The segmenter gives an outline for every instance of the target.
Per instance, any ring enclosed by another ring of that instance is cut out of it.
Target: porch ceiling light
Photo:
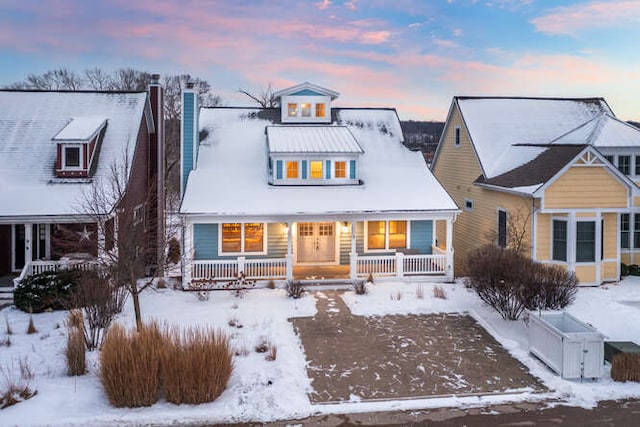
[[[288,223],[282,223],[283,231],[286,234],[288,234],[289,230],[289,226]]]
[[[344,221],[343,221],[341,225],[341,229],[342,233],[347,233],[349,231],[349,227],[348,222]]]

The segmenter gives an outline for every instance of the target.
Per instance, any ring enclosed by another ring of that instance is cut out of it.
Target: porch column
[[[396,255],[396,277],[400,278],[404,276],[404,254],[401,252],[396,252],[395,257]]]
[[[32,238],[33,224],[29,223],[24,224],[25,238],[25,246],[24,250],[25,262],[25,266],[32,261],[33,253],[33,243]]]
[[[182,286],[186,290],[190,285],[192,277],[192,267],[191,263],[193,259],[193,226],[190,220],[185,220],[182,227],[182,253],[181,260],[183,280]]]
[[[99,260],[105,260],[105,221],[101,220],[96,223],[98,244],[97,245],[97,255]]]
[[[445,274],[448,281],[453,281],[454,276],[453,265],[453,256],[452,233],[452,219],[448,218],[446,221],[446,270]]]
[[[356,221],[351,221],[351,241],[350,262],[350,280],[356,280],[358,275],[357,268],[357,258],[356,235]]]
[[[595,284],[600,286],[601,280],[601,273],[603,254],[602,255],[603,244],[602,237],[603,239],[602,230],[602,216],[601,212],[596,212],[595,231],[595,240],[596,244],[595,251]]]
[[[287,244],[286,267],[286,281],[293,281],[293,265],[292,242],[292,225],[290,222],[287,226]]]

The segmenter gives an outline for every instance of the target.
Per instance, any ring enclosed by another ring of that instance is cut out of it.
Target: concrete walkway
[[[338,291],[317,291],[316,295],[318,314],[312,318],[296,318],[290,320],[301,339],[308,361],[307,371],[314,389],[310,396],[312,403],[321,403],[342,401],[410,398],[446,395],[490,394],[527,388],[534,391],[541,391],[545,388],[482,328],[468,315],[437,314],[427,315],[399,315],[375,317],[353,316],[342,300]]]

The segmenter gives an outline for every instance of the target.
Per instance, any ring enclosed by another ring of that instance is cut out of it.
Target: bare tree
[[[86,82],[89,87],[94,90],[109,90],[115,86],[112,77],[108,74],[104,72],[101,68],[97,67],[85,69],[84,74]]]
[[[137,70],[130,68],[122,68],[115,71],[112,78],[112,85],[111,90],[132,91],[145,91],[151,81],[151,74],[147,72]]]
[[[266,88],[261,88],[259,92],[253,93],[249,91],[239,87],[238,92],[247,96],[248,97],[259,106],[263,108],[275,108],[279,106],[279,103],[277,99],[274,95],[274,91],[270,82]]]
[[[507,216],[507,248],[518,254],[527,255],[530,250],[531,210],[521,207],[509,210]],[[498,234],[496,230],[491,230],[485,234],[486,239],[493,244],[497,244],[498,240]]]

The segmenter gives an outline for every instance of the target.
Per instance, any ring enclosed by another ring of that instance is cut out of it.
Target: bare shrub
[[[75,376],[84,375],[86,371],[86,359],[84,333],[82,329],[71,325],[70,321],[68,330],[67,343],[65,353],[67,365],[67,374],[70,376]]]
[[[354,290],[357,295],[364,295],[368,293],[368,289],[366,283],[363,279],[356,279],[351,282],[352,286]]]
[[[555,309],[562,308],[571,303],[575,296],[577,281],[574,274],[558,266],[551,266],[534,262],[529,258],[511,250],[501,248],[491,245],[486,245],[473,251],[467,258],[467,278],[466,285],[474,289],[482,300],[496,310],[504,319],[517,320],[525,309]]]
[[[203,302],[209,300],[210,294],[210,287],[207,283],[203,282],[198,282],[192,281],[191,286],[190,284],[190,289],[195,291],[195,294],[198,300]]]
[[[30,314],[28,327],[26,333],[28,334],[32,334],[37,333],[37,330],[33,322],[33,316]]]
[[[286,287],[287,295],[291,298],[297,299],[302,297],[305,292],[305,287],[300,281],[296,280],[290,280],[286,282]]]
[[[74,322],[78,320],[82,323],[85,340],[85,344],[88,350],[92,350],[100,346],[104,337],[104,333],[111,324],[117,314],[121,312],[127,296],[127,291],[125,287],[113,285],[107,278],[94,270],[87,270],[82,273],[77,290],[73,296],[73,301],[77,307],[83,307],[85,323],[82,319],[74,319]]]
[[[7,315],[5,313],[5,322],[6,328],[5,328],[7,336],[8,335],[12,335],[13,333],[13,331],[8,319]]]
[[[159,378],[161,358],[161,354],[164,348],[164,343],[159,328],[155,322],[148,325],[144,325],[140,332],[128,331],[118,324],[113,324],[106,334],[100,356],[100,378],[110,403],[116,407],[134,407],[149,406],[158,401],[159,391]]]
[[[181,333],[177,328],[165,329],[165,347],[162,358],[161,371],[162,385],[165,396],[168,401],[177,404],[196,404],[214,401],[224,391],[233,370],[233,351],[230,345],[228,337],[220,331],[197,327],[188,329]]]
[[[615,381],[631,381],[640,382],[640,355],[631,353],[621,353],[613,356],[611,366],[611,378]]]
[[[32,389],[30,383],[35,376],[26,359],[21,358],[19,361],[19,367],[20,377],[16,379],[14,366],[4,367],[0,369],[3,379],[2,384],[0,384],[0,410],[1,410],[25,400],[29,399],[37,394],[37,390]],[[16,363],[13,360],[12,364]]]
[[[180,244],[177,239],[174,237],[168,241],[167,261],[172,264],[178,264],[180,261],[181,252],[180,254]]]
[[[438,285],[435,285],[433,289],[433,295],[435,298],[444,299],[442,300],[447,299],[446,293],[445,292],[442,286]]]
[[[267,284],[267,288],[271,289],[275,289],[276,287],[275,281],[273,280],[269,280],[269,282]]]
[[[230,319],[228,323],[229,326],[232,327],[238,328],[238,329],[243,327],[242,323],[235,317],[234,317]]]
[[[266,353],[269,349],[270,345],[269,341],[265,338],[263,337],[257,345],[256,344],[255,351],[258,353]]]
[[[83,314],[81,309],[72,309],[69,313],[67,323],[68,328],[76,328],[82,330],[84,329],[84,319]]]
[[[246,356],[249,354],[249,350],[245,343],[243,342],[241,343],[236,343],[234,346],[234,355],[237,356]]]
[[[396,301],[397,301],[401,300],[402,296],[402,292],[400,290],[396,290],[396,291],[391,293],[390,295],[390,299]]]
[[[415,292],[417,298],[420,299],[424,299],[425,294],[424,293],[424,289],[422,285],[421,284],[417,284],[419,285],[416,285]]]
[[[268,361],[275,361],[277,357],[277,348],[273,343],[269,343],[268,349],[265,355],[265,359]]]
[[[5,336],[7,337],[3,339],[0,339],[0,347],[4,346],[9,347],[13,344],[12,343],[11,340],[9,336]]]
[[[368,274],[366,282],[373,284],[374,284],[374,277],[372,273],[370,271],[369,274]]]

